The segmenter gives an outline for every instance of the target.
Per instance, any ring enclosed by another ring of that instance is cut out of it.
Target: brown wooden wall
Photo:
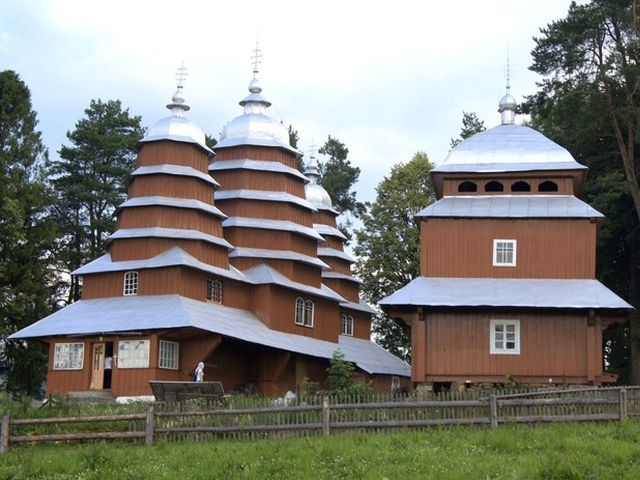
[[[353,275],[351,268],[351,262],[346,260],[331,256],[320,256],[319,258],[324,262],[329,265],[331,271],[348,275]]]
[[[194,177],[160,174],[153,174],[134,177],[129,187],[128,194],[130,198],[152,196],[163,196],[170,197],[194,199],[211,204],[213,203],[213,186],[200,179]]]
[[[319,210],[314,213],[313,223],[327,225],[337,228],[336,218],[335,214],[325,210]]]
[[[430,218],[421,222],[421,275],[431,277],[472,277],[515,278],[595,278],[596,223],[585,219],[467,219]],[[493,267],[493,243],[494,239],[517,239],[517,267]]]
[[[600,319],[592,326],[593,336],[588,333],[588,313],[580,313],[476,311],[454,313],[444,312],[425,312],[424,327],[412,326],[413,364],[413,381],[438,381],[505,382],[508,375],[523,383],[532,380],[536,383],[588,383],[588,361],[591,365],[591,375],[594,379],[603,373],[602,349],[602,332]],[[520,321],[520,355],[490,354],[490,319],[514,319]]]
[[[197,259],[205,263],[223,268],[227,268],[229,250],[225,247],[199,240],[150,237],[152,238],[125,238],[113,240],[109,247],[109,251],[113,261],[120,261],[150,258],[154,257],[174,247],[179,247]]]
[[[279,162],[292,168],[297,169],[296,155],[283,149],[272,147],[246,146],[216,149],[216,157],[214,161],[219,161],[237,159],[247,159]]]
[[[155,227],[197,230],[221,238],[223,237],[223,231],[221,222],[221,218],[203,211],[184,208],[176,208],[164,206],[146,206],[144,207],[126,208],[121,210],[118,217],[117,228],[150,228]]]
[[[319,243],[318,247],[327,248],[332,248],[340,251],[344,251],[344,244],[342,240],[336,237],[329,235],[323,235],[324,241]]]
[[[229,217],[244,217],[279,220],[288,220],[307,227],[312,227],[312,218],[311,211],[297,205],[289,203],[242,199],[217,199],[216,206]]]
[[[221,184],[221,190],[249,189],[254,190],[286,192],[301,198],[305,198],[304,187],[304,183],[302,179],[290,175],[277,172],[252,170],[246,170],[239,169],[235,170],[221,170],[215,172],[215,179]]]
[[[355,303],[359,303],[359,284],[345,280],[334,278],[323,278],[321,282],[336,292],[347,300]]]
[[[210,162],[209,155],[202,149],[190,143],[178,142],[164,140],[162,141],[143,143],[137,157],[136,166],[150,166],[155,165],[168,164],[192,167],[204,173],[208,173],[208,166]]]
[[[293,260],[286,260],[263,258],[237,257],[230,259],[230,263],[238,269],[243,271],[260,264],[265,264],[270,266],[289,278],[292,281],[319,288],[321,283],[321,268],[317,267]]]
[[[300,253],[309,256],[316,257],[318,241],[316,239],[301,235],[293,232],[278,230],[238,227],[226,227],[224,230],[225,237],[230,243],[236,247],[241,247],[291,251]]]
[[[531,176],[523,175],[514,178],[505,174],[505,176],[496,176],[492,178],[482,177],[479,178],[471,175],[465,178],[445,178],[443,196],[472,195],[531,195],[535,194],[552,195],[574,195],[573,178],[556,176],[548,177]],[[558,191],[554,192],[539,192],[539,185],[546,181],[550,181],[555,182],[558,186]],[[503,192],[487,192],[484,186],[491,181],[498,181],[503,184],[504,188]],[[470,181],[475,183],[477,187],[477,192],[460,192],[458,189],[460,184],[466,181]],[[519,192],[511,190],[513,184],[520,181],[526,182],[530,185],[531,190],[527,192]]]

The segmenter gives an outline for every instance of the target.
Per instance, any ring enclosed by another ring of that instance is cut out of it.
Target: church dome
[[[310,180],[305,186],[305,199],[317,207],[327,207],[332,209],[332,201],[327,191],[320,185],[317,182],[320,176],[313,157],[305,169],[304,174]]]
[[[147,130],[142,140],[138,143],[144,143],[163,140],[169,140],[196,144],[210,154],[213,155],[213,151],[206,145],[205,138],[205,134],[199,126],[185,117],[183,114],[191,108],[186,104],[183,96],[182,85],[179,85],[176,92],[172,98],[172,103],[166,106],[171,111],[171,115],[160,120]]]
[[[238,103],[244,107],[244,112],[226,125],[221,133],[219,142],[216,144],[216,148],[222,148],[243,145],[270,146],[283,148],[299,155],[297,150],[290,146],[288,129],[285,125],[266,115],[266,109],[272,104],[261,95],[262,89],[255,75],[249,85],[249,95]]]

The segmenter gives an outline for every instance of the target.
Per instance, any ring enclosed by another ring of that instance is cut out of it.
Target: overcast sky
[[[263,57],[259,72],[264,96],[273,103],[269,115],[297,128],[301,139],[299,147],[306,152],[313,140],[320,146],[329,134],[348,145],[351,162],[363,169],[357,189],[361,201],[374,200],[376,186],[395,163],[408,161],[416,151],[423,150],[437,164],[447,155],[450,138],[459,135],[463,110],[476,112],[488,128],[499,123],[497,104],[505,89],[505,64],[509,48],[512,68],[512,93],[518,101],[535,90],[536,75],[528,71],[533,39],[547,23],[566,16],[570,0],[459,0],[447,2],[389,1],[226,1],[70,1],[0,0],[0,55],[3,69],[15,69],[30,88],[45,142],[53,157],[92,99],[119,99],[148,126],[169,113],[165,108],[176,88],[175,71],[183,59],[189,72],[185,87],[189,117],[217,139],[222,126],[243,111],[238,103],[246,94],[252,71],[250,57],[258,36]]]

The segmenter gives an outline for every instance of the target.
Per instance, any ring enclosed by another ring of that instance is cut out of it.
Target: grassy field
[[[267,440],[254,442],[160,443],[150,448],[130,443],[95,443],[80,445],[54,445],[16,448],[0,458],[0,479],[174,479],[399,479],[486,479],[490,478],[511,479],[640,479],[640,422],[630,421],[603,425],[563,425],[530,427],[502,426],[496,430],[463,428],[434,429],[421,432],[402,432],[386,435],[364,434],[288,440]]]

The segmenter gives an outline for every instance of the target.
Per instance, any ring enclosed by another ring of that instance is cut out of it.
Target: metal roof
[[[142,269],[160,268],[174,266],[186,266],[219,276],[245,282],[251,282],[243,273],[231,265],[228,270],[205,263],[197,259],[186,252],[179,247],[174,247],[152,258],[139,260],[117,261],[112,260],[110,254],[104,255],[72,272],[75,275],[81,275],[106,272],[135,270]]]
[[[134,207],[155,206],[165,206],[179,208],[183,208],[200,210],[221,218],[228,218],[218,208],[213,205],[197,200],[171,197],[157,196],[146,196],[144,197],[137,197],[129,199],[118,206],[117,210],[124,208]]]
[[[267,258],[297,261],[322,268],[329,268],[329,266],[318,258],[309,256],[298,252],[283,250],[276,250],[252,248],[238,247],[229,253],[230,258],[238,257],[257,258]]]
[[[289,167],[279,162],[273,161],[268,161],[245,159],[236,159],[228,160],[216,160],[209,165],[209,171],[218,171],[238,169],[265,171],[284,173],[298,178],[308,183],[308,179],[299,170]]]
[[[492,172],[534,170],[553,170],[586,169],[586,167],[578,163],[566,149],[555,143],[534,129],[525,126],[513,124],[503,124],[474,135],[463,141],[451,150],[443,163],[431,170],[435,172]]]
[[[329,359],[338,347],[343,351],[346,360],[354,362],[360,368],[369,373],[376,373],[409,376],[408,366],[388,352],[366,340],[340,337],[339,344],[294,334],[271,330],[254,315],[247,311],[195,300],[175,295],[155,295],[151,296],[127,296],[78,301],[12,335],[11,338],[20,339],[73,335],[77,336],[159,329],[191,327],[253,343],[306,355]]]
[[[339,258],[345,260],[354,264],[355,260],[349,254],[343,251],[331,248],[318,248],[317,251],[318,256],[325,256]]]
[[[307,200],[289,193],[277,191],[268,191],[244,189],[238,189],[234,190],[230,190],[216,191],[213,197],[217,200],[238,199],[243,199],[278,202],[284,202],[291,203],[315,212],[317,209],[309,202]]]
[[[340,303],[340,307],[348,309],[355,310],[371,314],[375,314],[377,312],[365,302],[361,300],[359,303],[351,302],[347,302]]]
[[[120,229],[107,238],[107,244],[116,239],[153,237],[198,240],[221,246],[230,249],[235,248],[228,241],[223,238],[217,237],[197,230],[154,227],[142,228]]]
[[[361,280],[353,276],[337,272],[331,271],[323,271],[321,277],[323,278],[336,279],[348,281],[359,284],[363,283]]]
[[[337,293],[324,285],[319,288],[293,281],[269,265],[264,264],[260,264],[242,272],[255,284],[273,284],[320,297],[340,302],[347,301]]]
[[[470,195],[468,196],[446,196],[416,214],[417,217],[451,217],[518,218],[601,218],[602,214],[584,202],[573,196],[568,195]]]
[[[192,167],[169,164],[161,164],[163,165],[142,166],[135,169],[131,174],[131,176],[149,175],[156,174],[163,174],[179,176],[188,176],[197,178],[218,187],[221,185],[211,177],[211,175],[202,172]]]
[[[418,277],[402,288],[379,302],[382,307],[403,306],[465,307],[513,307],[599,309],[630,309],[634,308],[595,279],[508,279],[486,278],[438,278]]]
[[[338,229],[332,226],[324,224],[320,224],[314,223],[313,227],[319,234],[324,235],[328,235],[332,236],[337,237],[343,240],[347,240],[347,237]]]
[[[223,222],[223,227],[238,227],[253,228],[284,231],[293,232],[320,241],[324,241],[324,238],[314,229],[295,223],[291,221],[264,219],[245,217],[230,217]]]

